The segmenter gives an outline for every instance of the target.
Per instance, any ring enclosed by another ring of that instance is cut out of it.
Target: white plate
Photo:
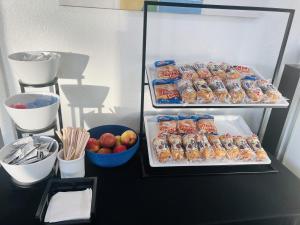
[[[157,119],[156,121],[157,116],[144,116],[145,129],[146,133],[148,154],[149,158],[150,166],[153,167],[171,167],[194,166],[206,166],[241,165],[252,165],[265,164],[269,164],[272,162],[269,158],[264,161],[235,161],[226,159],[222,160],[210,160],[200,161],[202,160],[192,162],[187,160],[179,161],[168,161],[164,163],[159,162],[154,151],[152,141],[157,134]],[[220,134],[230,133],[232,135],[237,135],[248,136],[252,135],[252,132],[244,120],[241,116],[214,116],[217,129]]]
[[[151,99],[154,108],[155,107],[161,108],[174,107],[232,107],[230,108],[237,107],[242,107],[255,108],[259,107],[278,108],[284,108],[288,107],[289,104],[285,97],[281,97],[281,99],[276,103],[269,104],[267,103],[244,103],[240,104],[224,103],[210,103],[202,104],[198,103],[192,104],[183,103],[175,104],[161,104],[156,102],[155,93],[152,83],[153,80],[157,78],[155,69],[153,65],[147,65],[146,68],[146,72],[149,83],[149,84]],[[252,67],[249,68],[253,69],[257,77],[261,78],[259,79],[264,79],[264,77],[260,74]]]

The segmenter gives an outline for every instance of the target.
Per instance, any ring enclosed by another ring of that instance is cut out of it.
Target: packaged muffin
[[[180,73],[178,69],[175,65],[175,61],[173,60],[165,60],[163,61],[156,61],[154,64],[156,68],[157,77],[160,79],[176,79],[180,78]]]
[[[186,103],[195,103],[196,101],[197,95],[195,90],[194,90],[192,82],[189,80],[184,80],[182,79],[177,81],[177,87],[180,94],[183,102]]]
[[[257,84],[260,89],[261,87],[261,89],[265,95],[265,97],[264,102],[269,103],[276,103],[282,96],[280,92],[276,89],[272,83],[270,83],[270,81],[262,79],[258,80],[257,79]]]
[[[184,158],[184,150],[182,146],[182,139],[180,135],[172,134],[170,135],[169,135],[168,139],[170,146],[171,153],[172,159],[176,161],[185,159]]]
[[[262,101],[264,97],[264,95],[262,91],[257,85],[256,81],[257,81],[255,77],[251,77],[247,76],[245,78],[241,80],[242,87],[243,87],[247,95],[252,103],[257,103]]]
[[[224,70],[226,74],[226,79],[236,79],[240,78],[241,75],[240,74],[234,67],[226,63],[222,63],[220,66],[222,70]]]
[[[197,73],[193,68],[191,65],[185,64],[187,65],[178,66],[178,68],[181,74],[181,77],[182,79],[191,80],[198,78],[198,74]]]
[[[153,144],[155,152],[157,157],[160,162],[165,162],[171,158],[171,154],[170,149],[167,142],[166,136],[159,136],[153,139]]]
[[[213,76],[208,79],[208,84],[209,86],[212,90],[214,94],[219,102],[223,103],[227,101],[228,101],[229,95],[227,89],[226,89],[224,84],[219,76]]]
[[[201,115],[197,121],[196,123],[198,131],[201,133],[206,134],[217,134],[217,128],[214,122],[214,117],[210,115]]]
[[[220,80],[225,80],[226,78],[226,74],[224,70],[222,69],[220,65],[212,62],[211,62],[209,63],[208,63],[207,67],[213,76],[218,76],[218,77],[222,79]]]
[[[216,159],[220,160],[225,158],[226,156],[226,151],[224,147],[222,145],[218,135],[208,135],[208,140],[210,143],[214,151],[215,156],[215,160]]]
[[[158,133],[159,135],[164,134],[176,134],[177,132],[177,122],[178,118],[175,116],[159,116],[157,117],[158,125]]]
[[[197,96],[197,101],[200,103],[211,103],[214,99],[215,97],[212,91],[209,87],[205,80],[203,79],[197,78],[199,79],[195,79],[193,82],[196,92]]]
[[[247,161],[254,160],[255,158],[255,154],[254,152],[248,144],[246,140],[246,139],[241,136],[234,136],[233,139],[235,145],[239,148],[240,152],[240,159]]]
[[[239,159],[239,155],[240,151],[238,147],[234,144],[232,136],[229,134],[226,134],[219,136],[219,138],[222,144],[226,150],[227,152],[227,158],[230,160],[235,160]]]
[[[186,134],[195,133],[197,131],[196,122],[196,120],[199,118],[195,115],[191,115],[179,114],[178,119],[178,132],[181,134]]]
[[[212,75],[205,64],[201,63],[195,63],[194,65],[193,63],[193,68],[195,69],[197,73],[199,78],[202,79],[206,79],[212,76]]]
[[[212,159],[215,157],[215,154],[207,138],[204,134],[200,133],[197,133],[195,136],[198,148],[200,152],[200,157],[205,160]]]
[[[153,80],[153,85],[155,93],[156,101],[157,103],[164,104],[172,104],[181,103],[181,100],[179,92],[178,92],[176,84],[172,81],[168,80]]]
[[[246,95],[244,90],[242,88],[240,82],[240,80],[236,79],[227,79],[225,83],[227,88],[229,92],[231,102],[235,104],[239,103],[243,103],[245,99]]]
[[[249,137],[246,139],[251,148],[253,149],[256,155],[256,160],[261,161],[265,160],[269,157],[268,156],[266,152],[261,145],[261,144],[258,138],[254,133],[253,135]]]
[[[200,158],[200,151],[198,149],[194,134],[187,134],[183,136],[183,144],[185,148],[185,152],[187,159],[191,161],[196,160]]]
[[[255,76],[255,74],[254,70],[247,66],[240,65],[236,65],[232,67],[239,72],[241,76],[241,77],[248,76]]]

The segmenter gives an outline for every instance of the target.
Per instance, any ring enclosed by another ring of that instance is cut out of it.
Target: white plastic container
[[[44,136],[42,137],[46,139],[50,139],[55,142],[54,143],[54,151],[51,155],[40,161],[35,163],[24,165],[11,165],[4,162],[3,161],[6,157],[11,151],[12,150],[11,146],[13,143],[5,146],[1,149],[0,154],[0,162],[3,167],[12,178],[21,183],[25,184],[29,184],[37,182],[41,180],[49,175],[55,163],[59,146],[57,141],[52,138]],[[18,142],[21,140],[28,138],[27,136],[26,138],[20,139],[19,138]]]
[[[21,52],[10,54],[8,57],[11,63],[12,68],[15,73],[23,83],[30,84],[44,84],[53,80],[57,73],[60,63],[60,58],[61,58],[60,54],[52,52],[34,51],[27,52]]]
[[[17,94],[12,96],[7,99],[4,104],[7,111],[14,122],[20,127],[24,129],[31,130],[43,129],[50,125],[54,122],[59,106],[59,96],[55,94],[51,93],[23,93]],[[39,108],[25,109],[18,109],[10,107],[11,104],[21,103],[25,104],[35,100],[36,99],[42,96],[54,96],[57,100],[56,102],[50,105],[44,106]]]
[[[84,162],[85,151],[80,157],[80,158],[72,160],[64,160],[63,157],[63,150],[60,150],[57,156],[59,164],[60,174],[61,174],[61,178],[67,178],[84,177],[85,175],[85,160]]]

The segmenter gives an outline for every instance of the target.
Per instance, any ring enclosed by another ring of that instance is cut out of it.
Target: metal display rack
[[[272,83],[278,76],[283,57],[287,42],[293,19],[295,10],[291,9],[279,8],[255,7],[241,6],[217,5],[201,4],[180,3],[156,1],[145,1],[144,6],[143,37],[142,60],[142,70],[141,93],[140,124],[140,134],[142,142],[141,149],[141,157],[143,168],[143,173],[145,177],[152,176],[173,176],[171,175],[180,176],[192,175],[221,174],[252,173],[268,173],[277,172],[277,171],[273,164],[267,165],[243,166],[210,167],[195,167],[197,168],[185,167],[177,168],[173,167],[163,168],[154,168],[150,166],[148,156],[147,147],[144,129],[144,107],[145,87],[148,86],[150,91],[151,80],[146,81],[147,72],[146,67],[147,34],[148,16],[148,6],[162,6],[175,7],[209,9],[248,11],[273,12],[288,13],[288,18],[280,48],[280,49],[272,79]],[[185,104],[187,105],[175,106],[170,106],[165,108],[233,108],[247,108],[244,106],[238,106],[232,107],[232,105],[225,106],[209,105],[196,106]],[[272,108],[286,108],[289,106],[273,106],[271,104],[268,106],[262,106],[256,105],[252,108],[264,108],[263,117],[260,126],[260,131],[264,123],[267,124],[270,113],[266,113]],[[163,108],[165,107],[157,107],[153,102],[153,97],[152,100],[152,106],[155,108]],[[285,92],[281,93],[285,96]]]

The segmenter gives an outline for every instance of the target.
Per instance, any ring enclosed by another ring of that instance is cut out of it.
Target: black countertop
[[[300,214],[300,180],[289,171],[280,163],[272,158],[273,164],[279,171],[279,173],[255,174],[217,175],[204,176],[180,177],[141,178],[141,163],[139,155],[137,155],[125,165],[114,169],[106,169],[97,167],[86,161],[86,176],[98,176],[98,193],[96,207],[96,219],[93,224],[114,225],[158,225],[162,224],[166,225],[231,224],[294,224],[299,222]],[[22,189],[15,186],[10,180],[4,169],[0,167],[0,224],[10,225],[15,224],[39,224],[34,218],[44,187],[43,183],[30,189]]]

